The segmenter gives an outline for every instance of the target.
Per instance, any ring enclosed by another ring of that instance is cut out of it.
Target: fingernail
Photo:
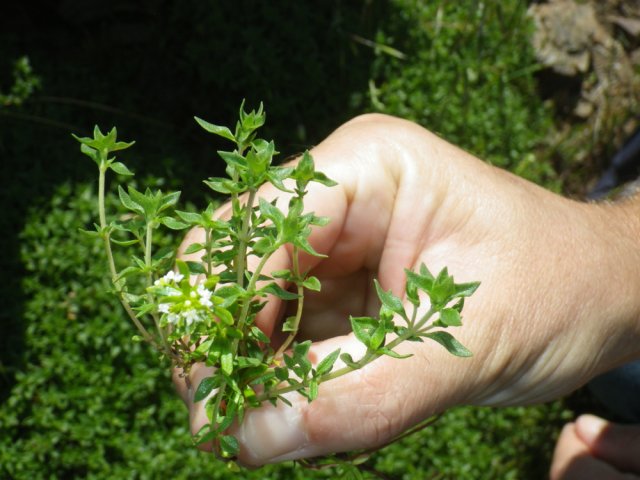
[[[304,406],[303,402],[289,396],[292,406],[279,402],[277,408],[270,404],[247,413],[237,435],[238,438],[245,448],[246,462],[257,465],[288,460],[305,456],[309,444],[304,427],[302,410]]]
[[[606,420],[596,416],[588,414],[580,416],[576,421],[576,427],[581,438],[587,443],[591,444],[597,441],[608,424]]]

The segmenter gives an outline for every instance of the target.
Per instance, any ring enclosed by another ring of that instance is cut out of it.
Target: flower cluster
[[[202,284],[191,285],[183,275],[172,270],[156,281],[149,291],[157,296],[157,310],[162,316],[162,325],[180,325],[181,320],[187,328],[197,322],[205,321],[210,318],[212,313],[210,309],[213,305],[211,298],[213,293]]]

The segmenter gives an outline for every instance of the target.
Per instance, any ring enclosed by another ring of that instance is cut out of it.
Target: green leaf
[[[173,258],[173,257],[175,253],[175,249],[171,246],[166,246],[157,250],[152,256],[152,260],[153,260],[157,262]]]
[[[177,220],[171,217],[163,217],[158,220],[162,223],[162,224],[169,228],[173,230],[182,230],[190,227],[190,224]]]
[[[320,217],[313,215],[309,223],[311,225],[323,227],[329,224],[331,220],[330,217],[328,217],[324,216]]]
[[[390,291],[384,291],[377,280],[374,278],[374,284],[379,298],[384,306],[386,306],[389,310],[402,316],[406,320],[408,320],[406,313],[401,300]]]
[[[213,312],[216,317],[220,320],[222,324],[229,326],[233,325],[234,324],[234,320],[233,316],[226,308],[216,307]]]
[[[196,213],[181,211],[175,210],[175,213],[184,221],[192,225],[196,225],[200,223],[202,221],[202,217],[200,214]]]
[[[82,145],[84,145],[93,140],[89,137],[80,137],[75,134],[71,133],[71,136],[78,141]]]
[[[406,286],[405,293],[406,291],[406,297],[414,306],[418,306],[420,303],[419,294],[418,296],[417,286],[412,282],[407,281]]]
[[[433,285],[433,277],[425,276],[416,273],[410,270],[405,269],[405,273],[407,280],[407,292],[411,287],[412,292],[419,289],[425,292],[429,292]],[[417,291],[416,293],[413,298],[417,298]]]
[[[292,242],[304,251],[310,255],[321,258],[326,258],[327,256],[316,251],[311,245],[306,238],[299,236]]]
[[[285,290],[274,282],[273,282],[258,291],[260,293],[268,293],[273,295],[283,300],[294,300],[298,299],[298,294],[291,292]]]
[[[119,162],[114,162],[109,165],[109,168],[119,175],[129,176],[133,176],[135,174],[127,168],[123,163]]]
[[[232,133],[227,127],[215,125],[197,117],[193,117],[196,121],[202,128],[208,132],[222,137],[235,142],[235,138]]]
[[[109,148],[109,152],[113,152],[123,150],[128,148],[134,145],[136,141],[131,141],[133,142],[116,142]],[[112,131],[115,131],[115,127],[114,127]]]
[[[292,316],[287,317],[287,318],[283,324],[282,329],[283,332],[292,332],[296,331],[296,323],[297,317],[293,316]]]
[[[133,307],[133,309],[137,312],[136,315],[137,318],[140,318],[154,310],[155,310],[156,306],[153,304],[149,303],[145,303],[137,307]]]
[[[283,357],[285,364],[290,370],[292,370],[296,367],[296,363],[294,359],[290,356],[286,354],[284,354]]]
[[[204,245],[200,243],[192,243],[185,249],[183,253],[185,254],[189,254],[196,253],[206,248],[205,247]]]
[[[340,349],[337,349],[321,360],[318,364],[316,368],[316,377],[319,377],[328,373],[330,373],[334,365],[340,354]]]
[[[111,242],[120,246],[130,246],[140,242],[138,239],[124,240],[119,240],[112,237],[109,238]]]
[[[100,237],[100,232],[99,232],[95,230],[86,230],[81,228],[79,229],[78,229],[81,233],[88,236],[92,238],[96,238]]]
[[[287,179],[292,177],[290,176],[294,170],[292,167],[273,167],[268,170],[267,174],[267,178],[271,184],[280,190],[289,193],[293,193],[293,191],[285,186],[283,182]]]
[[[182,192],[178,191],[176,192],[172,192],[163,196],[161,200],[158,208],[158,212],[162,212],[168,208],[174,206],[178,201]]]
[[[279,270],[271,272],[271,276],[274,278],[289,279],[291,278],[291,271],[287,269],[282,269],[284,270]]]
[[[421,263],[419,270],[421,276],[428,279],[433,280],[434,280],[434,277],[428,269],[424,263]]]
[[[308,388],[309,388],[308,393],[308,401],[310,402],[316,399],[319,393],[318,382],[314,380],[310,380]]]
[[[148,220],[154,217],[157,211],[159,199],[153,196],[149,189],[147,189],[144,194],[138,191],[134,188],[132,186],[128,186],[128,194],[132,201],[143,208],[143,214]]]
[[[247,168],[247,163],[245,158],[236,151],[231,152],[225,151],[217,151],[218,155],[224,160],[227,165],[236,167],[242,169]]]
[[[282,381],[286,381],[289,377],[289,371],[287,368],[279,367],[275,367],[274,370],[275,375],[278,380]]]
[[[320,291],[321,289],[321,284],[318,278],[314,276],[309,276],[304,280],[302,285],[306,288],[310,290],[316,291]]]
[[[240,296],[247,292],[237,284],[233,283],[234,284],[225,285],[219,288],[215,292],[216,296],[223,298],[227,301],[223,303],[225,307],[229,305],[234,301]]]
[[[315,172],[313,176],[313,181],[316,182],[320,183],[328,187],[332,187],[337,185],[337,182],[336,182],[329,178],[324,173],[320,172]]]
[[[85,144],[81,144],[80,149],[82,153],[88,156],[94,160],[99,167],[100,165],[100,157],[97,151],[93,148]]]
[[[259,208],[262,215],[273,222],[279,231],[282,227],[285,217],[282,211],[273,204],[274,203],[269,202],[262,198],[259,198]]]
[[[245,191],[249,187],[243,186],[240,182],[235,182],[226,178],[212,177],[204,181],[207,186],[216,192],[228,195]]]
[[[191,261],[187,261],[186,263],[188,267],[190,273],[197,274],[205,274],[207,273],[205,267],[202,263],[198,262]]]
[[[432,339],[444,346],[450,353],[456,356],[463,357],[471,357],[472,353],[452,336],[452,335],[447,332],[443,331],[437,331],[435,332],[425,333],[421,334],[421,336]]]
[[[233,353],[231,352],[225,352],[221,355],[221,359],[220,362],[222,372],[226,374],[226,375],[230,375],[233,371]]]
[[[259,328],[255,326],[251,326],[251,332],[254,338],[259,341],[265,343],[270,343],[270,340],[268,336]]]
[[[264,256],[264,255],[273,251],[274,249],[274,240],[269,237],[263,237],[258,240],[253,244],[252,248],[255,253],[260,256]]]
[[[234,414],[230,414],[225,416],[221,416],[217,419],[219,423],[217,426],[217,430],[219,431],[223,431],[229,428],[233,422],[235,418],[234,419]]]
[[[188,280],[190,276],[190,269],[188,263],[184,261],[180,260],[176,260],[176,267],[177,267],[180,274],[184,276],[184,278]]]
[[[455,295],[456,291],[453,279],[449,274],[447,267],[443,268],[434,281],[431,289],[427,292],[431,300],[432,305],[436,308],[440,308],[448,303]]]
[[[348,366],[353,369],[357,369],[361,368],[361,365],[360,365],[353,360],[352,356],[348,353],[344,353],[340,355],[340,359]]]
[[[212,427],[209,423],[205,423],[195,435],[193,435],[193,439],[194,445],[200,445],[211,441],[215,439],[218,434],[216,430],[212,429]]]
[[[234,436],[228,435],[224,435],[219,437],[219,443],[221,451],[222,456],[226,458],[235,457],[239,454],[239,444],[237,440]]]
[[[118,186],[118,192],[120,200],[123,206],[129,210],[133,211],[143,216],[145,213],[143,206],[140,205],[132,200],[129,194],[125,192],[125,191],[122,187]]]
[[[396,359],[404,359],[408,358],[412,356],[412,354],[401,355],[394,351],[386,347],[382,347],[377,350],[378,352]]]
[[[372,317],[355,317],[351,316],[350,319],[352,329],[356,338],[363,344],[368,347],[370,343],[372,330],[376,327],[378,322]]]
[[[222,381],[221,377],[217,375],[209,377],[205,377],[200,383],[194,395],[194,402],[199,402],[206,398],[211,392],[215,388],[219,387]]]
[[[455,284],[455,297],[468,297],[472,295],[477,290],[480,285],[480,282],[469,282],[471,283]]]
[[[301,158],[292,175],[293,177],[304,185],[314,178],[314,161],[312,156],[307,149],[303,154]]]
[[[116,282],[117,281],[133,274],[139,274],[143,271],[140,268],[132,266],[128,266],[119,272],[116,278]]]
[[[293,350],[294,358],[297,360],[301,359],[305,359],[310,349],[312,341],[308,340],[295,344]]]
[[[440,312],[440,316],[439,320],[446,326],[460,326],[462,325],[460,313],[456,310],[452,308],[445,308]]]
[[[370,337],[369,345],[367,345],[370,349],[375,351],[381,347],[384,343],[386,336],[387,331],[385,325],[383,321],[380,321],[374,330]]]
[[[194,353],[200,354],[203,355],[207,353],[213,343],[214,339],[208,339],[203,342],[195,349]],[[210,377],[208,378],[212,378],[214,377]]]

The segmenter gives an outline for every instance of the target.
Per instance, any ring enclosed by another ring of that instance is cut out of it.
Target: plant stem
[[[144,254],[145,254],[145,265],[148,270],[147,275],[147,287],[151,287],[153,283],[152,260],[152,249],[153,227],[152,221],[148,221],[146,226]],[[156,312],[152,311],[151,314],[155,326],[162,343],[162,351],[170,357],[173,357],[172,352],[169,344],[167,343],[166,336],[160,325],[159,319]],[[153,296],[148,291],[147,296],[149,303],[153,303]]]
[[[244,328],[248,314],[249,308],[251,304],[251,297],[255,294],[254,289],[262,270],[266,263],[273,253],[273,252],[266,254],[262,258],[251,278],[247,287],[248,297],[242,306],[242,309],[238,318],[237,328],[242,331]],[[232,350],[235,356],[237,349],[239,339],[234,339]]]
[[[297,335],[298,329],[302,314],[304,305],[304,288],[301,281],[297,282],[298,301],[296,314],[291,331],[274,356],[274,358],[280,357],[293,341]],[[299,251],[298,247],[294,246],[292,255],[293,271],[294,276],[297,280],[301,280],[299,277]]]
[[[415,324],[417,316],[418,311],[418,307],[417,305],[413,305],[413,310],[412,314],[408,327],[412,329],[415,327]]]
[[[207,259],[206,266],[207,276],[212,276],[212,261],[211,254],[212,256],[211,235],[211,229],[206,227],[205,232],[205,244]]]
[[[365,354],[359,361],[355,362],[357,367],[347,365],[339,369],[323,375],[317,379],[318,384],[326,382],[352,372],[365,366],[383,355],[384,354],[368,350]],[[410,328],[404,333],[396,338],[386,345],[386,349],[392,349],[420,331],[424,332],[430,329],[430,327],[421,331],[419,327],[423,325],[436,311],[431,309],[421,319],[416,328]],[[256,400],[262,402],[271,398],[275,398],[282,394],[298,390],[300,389],[301,385],[291,385],[269,391],[257,396]]]
[[[237,284],[244,288],[245,279],[244,276],[245,275],[247,254],[248,238],[249,229],[252,212],[253,203],[255,199],[256,191],[254,188],[249,191],[249,196],[245,207],[246,211],[243,219],[240,233],[238,237],[239,239],[238,250],[236,260],[236,264]]]
[[[136,316],[134,311],[124,297],[124,293],[118,283],[118,277],[110,241],[110,234],[107,228],[105,202],[105,190],[106,162],[102,161],[100,165],[99,172],[99,190],[98,194],[99,214],[101,233],[103,238],[113,285],[118,293],[118,297],[128,315],[144,339],[157,349],[163,351],[150,333],[145,329]]]
[[[413,330],[416,332],[421,331],[422,328],[437,311],[437,310],[432,307],[430,307],[430,308],[425,315],[421,317],[421,319],[416,323],[418,324],[413,325]]]

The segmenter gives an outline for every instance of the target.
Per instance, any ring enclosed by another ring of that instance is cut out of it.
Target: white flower
[[[170,304],[168,303],[162,303],[158,305],[158,311],[161,313],[169,313]]]
[[[191,309],[182,313],[183,317],[184,318],[187,325],[193,324],[192,323],[200,320],[200,316],[198,311],[195,309]]]
[[[164,285],[169,283],[173,281],[173,282],[177,283],[181,282],[184,277],[183,275],[174,271],[169,271],[160,279],[155,282],[154,283],[154,284],[159,285]]]
[[[200,304],[205,307],[211,307],[212,303],[210,299],[212,294],[212,292],[204,287],[203,285],[199,285],[197,289],[197,292],[200,297]]]
[[[179,316],[179,315],[173,313],[169,313],[168,317],[167,318],[168,323],[175,324],[177,323],[180,317]]]

